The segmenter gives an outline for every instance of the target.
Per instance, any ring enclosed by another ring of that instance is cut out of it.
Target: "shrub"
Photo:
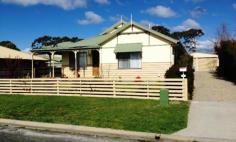
[[[189,98],[192,99],[192,96],[194,88],[194,70],[192,64],[193,66],[193,60],[192,56],[191,56],[187,53],[185,49],[182,45],[183,44],[179,43],[173,47],[175,56],[175,62],[173,66],[168,69],[165,75],[166,78],[181,78],[181,73],[179,72],[179,68],[182,67],[187,67],[187,71],[186,74],[188,81],[188,88]]]
[[[236,83],[236,49],[236,40],[221,40],[219,44],[215,46],[216,53],[218,54],[219,60],[219,66],[217,70],[217,74],[222,77],[235,83]]]

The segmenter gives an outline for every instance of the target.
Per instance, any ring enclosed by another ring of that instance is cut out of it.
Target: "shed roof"
[[[196,52],[189,54],[195,58],[217,58],[218,56],[219,55],[209,53]]]
[[[27,53],[11,49],[6,47],[0,46],[0,52],[1,50],[0,54],[0,58],[3,59],[18,59],[31,60],[32,58],[32,53]],[[47,60],[47,59],[37,56],[34,55],[34,60]]]

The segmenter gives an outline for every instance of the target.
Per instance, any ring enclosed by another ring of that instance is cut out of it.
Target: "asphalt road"
[[[43,131],[38,131],[21,128],[19,128],[12,126],[0,126],[0,142],[135,142],[134,140],[130,140],[117,138],[99,137],[95,136],[81,135],[76,135],[60,133],[55,133]]]

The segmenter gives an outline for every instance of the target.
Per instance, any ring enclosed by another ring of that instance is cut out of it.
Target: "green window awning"
[[[142,44],[140,43],[130,43],[126,44],[117,44],[117,46],[115,48],[114,52],[117,53],[133,52],[142,52]]]

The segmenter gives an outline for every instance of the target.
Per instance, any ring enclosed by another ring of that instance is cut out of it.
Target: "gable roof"
[[[123,25],[128,24],[126,22],[122,20],[123,21],[120,21],[116,23],[104,31],[99,35],[102,35],[107,34],[114,30],[118,29],[120,25]]]
[[[130,27],[133,26],[138,28],[142,30],[160,38],[171,44],[176,44],[178,41],[175,39],[171,37],[165,35],[161,33],[155,31],[151,29],[145,27],[135,22],[129,23],[127,23],[123,21],[122,21],[113,25],[100,34],[100,35],[86,39],[76,42],[66,42],[60,43],[55,46],[48,46],[44,47],[41,49],[33,49],[33,51],[42,50],[51,50],[76,49],[80,49],[95,48],[99,48],[100,46],[114,37],[118,34]],[[120,27],[118,26],[122,25],[122,27]],[[115,30],[114,32],[110,32],[114,30]]]

